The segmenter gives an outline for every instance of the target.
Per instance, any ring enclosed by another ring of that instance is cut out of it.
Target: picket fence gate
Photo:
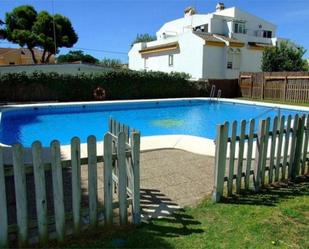
[[[110,127],[110,131],[104,135],[104,151],[103,156],[98,156],[96,136],[89,136],[87,140],[87,158],[81,158],[81,146],[79,137],[72,138],[70,147],[71,151],[71,160],[62,160],[61,150],[59,141],[51,141],[50,150],[51,159],[49,163],[43,162],[42,152],[43,148],[40,141],[35,141],[32,145],[32,164],[24,164],[24,148],[20,143],[12,146],[13,165],[4,165],[3,147],[0,148],[0,248],[8,246],[11,238],[18,239],[18,246],[25,246],[30,243],[31,236],[29,230],[35,228],[36,232],[34,236],[40,243],[45,244],[56,232],[56,238],[62,242],[67,234],[77,234],[87,227],[96,227],[101,220],[108,226],[114,223],[115,211],[119,209],[119,222],[122,226],[129,222],[128,209],[130,205],[132,212],[132,224],[140,224],[140,178],[139,174],[140,136],[139,132],[130,130],[130,128],[114,120],[110,120],[108,124],[113,124],[114,128]],[[16,208],[16,224],[8,224],[8,213],[13,210],[7,210],[6,179],[9,175],[14,177]],[[29,220],[27,206],[27,187],[26,174],[33,174],[35,187],[36,220]],[[72,196],[70,212],[65,212],[64,197],[63,169],[71,169],[71,180]],[[88,208],[81,208],[81,164],[88,166]],[[104,162],[103,174],[104,184],[104,201],[102,210],[98,209],[97,163]],[[53,199],[53,216],[48,216],[47,196],[46,187],[46,173],[51,171]],[[68,219],[71,221],[72,227],[67,226]]]
[[[257,191],[266,184],[288,179],[295,179],[297,176],[309,173],[309,168],[308,163],[309,159],[308,152],[309,130],[309,115],[305,115],[299,116],[297,113],[293,118],[290,114],[287,118],[284,116],[277,116],[272,119],[268,118],[259,122],[258,133],[255,133],[255,119],[250,120],[249,125],[247,121],[243,120],[238,125],[237,121],[233,121],[229,134],[229,121],[217,126],[216,150],[215,159],[215,180],[213,192],[213,201],[218,203],[225,192],[227,196],[240,193],[243,190],[248,190],[252,188]]]

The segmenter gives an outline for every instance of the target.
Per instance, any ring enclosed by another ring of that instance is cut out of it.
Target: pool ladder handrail
[[[214,85],[212,85],[210,95],[210,100],[214,99],[215,97],[216,86]],[[221,89],[218,89],[217,96],[217,100],[218,102],[221,97],[222,91]]]

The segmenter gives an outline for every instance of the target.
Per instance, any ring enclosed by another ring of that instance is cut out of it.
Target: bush
[[[79,74],[75,75],[65,74],[36,72],[29,74],[24,72],[20,73],[16,73],[0,74],[0,101],[4,102],[11,101],[88,101],[94,100],[93,91],[99,86],[106,90],[106,100],[133,99],[164,98],[191,97],[206,96],[209,91],[208,85],[191,82],[188,79],[188,75],[180,73],[146,72],[140,72],[125,70],[117,71],[105,72],[101,74]]]

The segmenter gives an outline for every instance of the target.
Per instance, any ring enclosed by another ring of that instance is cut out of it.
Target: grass
[[[309,107],[309,102],[305,103],[307,102],[301,103],[288,102],[277,100],[266,100],[254,99],[241,97],[241,98],[238,99],[243,100],[253,101],[269,103],[280,104],[296,106],[300,106]]]
[[[88,232],[67,241],[58,247],[65,248],[169,248],[262,248],[309,248],[309,175],[288,186],[271,187],[263,190],[261,194],[248,193],[238,197],[229,198],[218,204],[213,204],[208,198],[195,208],[186,208],[176,213],[171,217],[162,219],[152,220],[136,228],[129,227],[123,230],[115,229],[111,232],[101,228],[92,233]],[[56,244],[49,246],[55,248]]]

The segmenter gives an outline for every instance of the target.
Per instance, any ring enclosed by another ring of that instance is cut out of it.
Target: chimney
[[[184,16],[186,17],[187,16],[191,16],[197,13],[196,12],[196,11],[194,7],[191,6],[187,7],[184,11]]]
[[[219,2],[218,4],[217,2],[216,8],[217,13],[218,12],[225,9],[225,7],[224,3]]]

